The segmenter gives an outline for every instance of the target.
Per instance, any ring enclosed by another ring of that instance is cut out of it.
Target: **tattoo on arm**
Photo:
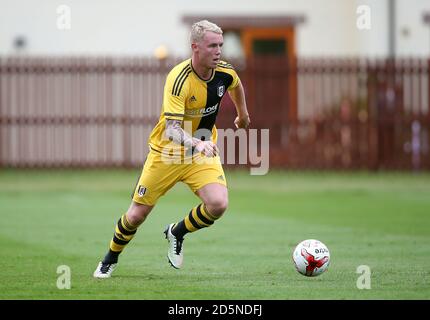
[[[169,140],[174,142],[178,144],[184,145],[186,147],[195,147],[201,140],[198,139],[191,136],[190,134],[183,130],[181,126],[182,122],[181,120],[177,120],[167,119],[166,122],[166,135]]]

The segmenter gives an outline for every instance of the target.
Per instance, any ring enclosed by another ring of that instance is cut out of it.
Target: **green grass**
[[[98,262],[106,252],[116,221],[128,207],[132,190],[140,170],[120,171],[2,170],[0,174],[0,299],[363,299],[430,299],[430,174],[419,175],[394,173],[304,173],[272,172],[265,176],[250,176],[244,171],[227,172],[230,192],[230,203],[228,213],[213,226],[187,236],[185,243],[185,258],[183,270],[175,270],[168,265],[166,255],[167,245],[162,233],[164,226],[183,217],[199,201],[185,185],[179,184],[163,197],[122,255],[117,269],[111,279],[97,280],[91,277]],[[296,273],[291,260],[292,251],[297,243],[309,237],[323,241],[331,250],[331,262],[328,272],[316,278],[308,278]],[[355,286],[359,275],[355,272],[359,265],[368,265],[371,270],[371,290],[360,290]],[[57,289],[57,268],[62,264],[71,268],[71,290]]]

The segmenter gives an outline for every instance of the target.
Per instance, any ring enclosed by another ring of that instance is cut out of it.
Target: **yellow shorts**
[[[152,206],[156,204],[157,200],[162,196],[179,181],[183,182],[189,186],[194,193],[205,185],[212,183],[218,183],[227,187],[225,176],[219,157],[211,158],[211,163],[200,162],[184,163],[166,163],[163,159],[161,154],[151,150],[148,154],[143,169],[132,196],[133,201],[138,203]]]

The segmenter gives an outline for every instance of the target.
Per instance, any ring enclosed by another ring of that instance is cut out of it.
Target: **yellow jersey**
[[[168,155],[177,154],[185,155],[184,151],[190,151],[181,146],[170,141],[165,134],[166,122],[167,119],[182,120],[182,128],[190,135],[201,140],[210,140],[216,144],[217,138],[217,130],[215,124],[216,118],[220,108],[220,104],[223,97],[226,92],[235,88],[239,85],[240,80],[237,74],[231,65],[223,61],[219,62],[216,68],[212,70],[212,76],[207,80],[201,79],[192,67],[191,59],[188,59],[175,66],[169,73],[167,77],[164,89],[163,101],[161,113],[158,123],[152,131],[148,141],[150,148],[154,151]]]

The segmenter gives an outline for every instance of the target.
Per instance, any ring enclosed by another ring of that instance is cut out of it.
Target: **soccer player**
[[[247,128],[250,123],[243,87],[237,74],[231,65],[220,60],[223,41],[222,30],[216,25],[206,20],[193,24],[190,35],[192,54],[191,58],[175,66],[168,74],[164,89],[163,103],[160,118],[149,138],[149,152],[140,177],[135,188],[131,204],[126,213],[118,220],[108,253],[98,265],[93,275],[97,278],[109,278],[118,263],[118,256],[133,237],[140,226],[154,207],[158,199],[179,181],[186,183],[202,202],[196,206],[180,221],[168,225],[164,232],[168,245],[168,260],[173,267],[179,269],[183,263],[183,243],[185,235],[210,226],[224,214],[228,204],[228,194],[226,180],[216,145],[217,133],[215,122],[222,98],[227,91],[236,107],[237,115],[234,123],[237,128]]]

